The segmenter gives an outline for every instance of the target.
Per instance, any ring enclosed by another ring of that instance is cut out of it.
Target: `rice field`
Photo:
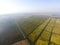
[[[55,17],[45,16],[33,16],[26,18],[20,21],[19,20],[17,24],[19,24],[19,26],[22,30],[22,31],[24,34],[26,38],[24,39],[27,39],[28,42],[27,43],[29,42],[30,45],[60,45],[60,19],[58,18],[56,19]]]
[[[60,18],[50,17],[50,16],[31,16],[31,17],[23,18],[23,19],[14,22],[10,21],[12,22],[10,26],[10,23],[6,23],[9,24],[9,28],[7,29],[6,30],[10,29],[10,33],[7,32],[4,32],[4,34],[1,35],[5,35],[1,37],[1,39],[0,39],[2,42],[3,45],[7,45],[7,42],[9,44],[9,43],[12,43],[14,45],[18,44],[20,42],[20,45],[22,43],[26,44],[26,45],[60,45]],[[15,43],[15,42],[18,42],[18,43]],[[7,36],[6,34],[8,34]],[[13,23],[13,24],[12,23]],[[16,23],[16,24],[15,24]],[[7,26],[8,27],[8,26]],[[12,34],[12,35],[11,34]],[[5,37],[4,37],[5,36]],[[3,37],[3,38],[2,37]],[[3,40],[3,41],[2,40]],[[6,41],[5,40],[6,40]],[[1,43],[0,43],[1,44]]]

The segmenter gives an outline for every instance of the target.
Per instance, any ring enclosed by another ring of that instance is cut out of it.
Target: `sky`
[[[0,0],[0,14],[4,14],[17,13],[22,13],[35,12],[60,12],[60,0]]]

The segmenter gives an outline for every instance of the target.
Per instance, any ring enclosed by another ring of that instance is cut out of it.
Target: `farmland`
[[[0,37],[1,38],[0,41],[1,41],[0,44],[5,45],[10,45],[8,44],[17,45],[19,42],[20,44],[21,45],[21,44],[22,42],[23,44],[22,45],[26,44],[24,45],[60,45],[60,18],[51,16],[43,15],[33,15],[35,16],[26,17],[25,19],[25,17],[21,19],[17,20],[7,20],[3,19],[3,21],[0,21],[2,27],[6,27],[2,29],[5,30],[4,33],[0,34],[2,35],[4,35]],[[4,23],[4,21],[5,21],[5,22]],[[0,29],[1,29],[1,28],[0,27]],[[16,42],[16,43],[15,44],[15,42]]]
[[[26,36],[27,38],[27,39],[31,45],[60,45],[60,19],[57,19],[53,17],[45,16],[31,16],[33,17],[25,18],[27,19],[20,21],[22,22],[18,22],[18,23],[22,29],[22,30]]]

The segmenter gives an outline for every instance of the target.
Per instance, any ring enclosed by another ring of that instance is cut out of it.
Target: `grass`
[[[19,24],[22,27],[25,33],[27,34],[29,39],[33,43],[40,33],[41,33],[42,29],[44,28],[48,21],[49,21],[49,19],[47,20],[47,18],[41,18],[41,17],[38,18],[38,17],[30,17],[30,18],[28,18],[27,20],[21,21]],[[60,36],[55,34],[56,34],[60,34],[60,19],[54,19],[54,18],[51,18],[52,20],[50,22],[47,27],[44,29],[44,32],[41,34],[41,36],[38,38],[38,40],[36,41],[35,45],[48,45],[50,36],[52,30],[52,36],[51,36],[50,45],[54,45],[57,44],[60,45]],[[53,32],[52,29],[54,25],[54,20],[56,20],[56,24],[55,24],[55,27],[54,27]],[[30,32],[32,32],[30,35],[28,35]],[[41,25],[38,24],[42,23]],[[45,22],[43,22],[45,20]],[[56,33],[56,34],[53,33]],[[39,25],[39,26],[38,25]],[[38,27],[37,27],[38,26]],[[37,27],[37,28],[36,27]],[[35,29],[36,28],[36,29]],[[35,30],[34,29],[35,29]],[[34,30],[34,31],[33,30]],[[33,31],[33,32],[32,31]]]
[[[44,31],[41,35],[41,37],[39,37],[40,39],[45,41],[49,41],[50,36],[50,32]]]
[[[36,17],[31,17],[29,18],[25,19],[27,20],[22,20],[22,21],[18,23],[21,27],[23,30],[27,35],[31,32],[36,28],[39,27],[37,26],[44,22],[47,18],[39,17],[40,18]]]
[[[48,45],[49,40],[52,28],[52,27],[54,24],[54,20],[53,18],[45,29],[44,31],[41,35],[41,38],[40,36],[35,44],[36,45]]]
[[[51,42],[55,42],[53,43],[60,45],[60,35],[52,34],[51,41]]]
[[[41,25],[37,28],[36,27],[35,31],[28,36],[31,41],[31,43],[32,41],[33,43],[36,38],[40,33],[47,23],[49,19],[47,20],[46,21],[46,22]]]
[[[56,19],[52,19],[48,25],[45,29],[46,31],[51,32],[54,25],[54,20]]]
[[[56,19],[56,22],[55,27],[53,31],[53,33],[59,34],[60,36],[60,23],[59,19]]]
[[[20,22],[18,23],[26,34],[26,35],[28,35],[29,40],[33,43],[38,36],[41,33],[42,29],[44,28],[48,21],[49,21],[49,18],[46,17],[37,17],[35,16],[35,17],[30,17],[24,20],[23,20]],[[36,41],[35,45],[48,45],[50,36],[52,30],[52,35],[51,35],[50,45],[60,45],[60,19],[54,19],[54,18],[51,18],[52,20],[49,22],[48,26],[47,25],[40,37],[38,38],[38,40]],[[54,27],[53,32],[52,29],[54,25],[54,20],[56,20],[55,27]],[[46,21],[44,22],[44,21]],[[40,25],[38,26],[38,25]],[[42,24],[41,24],[42,23]],[[41,25],[40,24],[41,24]],[[34,30],[34,31],[33,30]],[[32,31],[33,31],[33,32]],[[31,32],[32,32],[32,33]],[[30,33],[30,34],[29,34]],[[29,34],[29,35],[28,34]],[[58,35],[59,34],[59,35]]]
[[[48,41],[44,41],[40,39],[38,39],[38,41],[34,44],[37,45],[48,45]]]

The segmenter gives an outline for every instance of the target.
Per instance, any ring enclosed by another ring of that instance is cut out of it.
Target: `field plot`
[[[26,38],[30,45],[60,45],[60,19],[57,18],[57,20],[55,17],[43,16],[32,16],[28,18],[26,18],[24,19],[19,22],[18,21],[19,26],[22,30],[22,31],[24,34]]]
[[[45,29],[44,31],[35,43],[35,45],[60,45],[60,22],[59,24],[60,20],[60,19],[58,19],[52,18],[52,19],[48,25]]]
[[[34,44],[37,45],[48,45],[51,33],[54,23],[54,19],[50,19],[52,20],[50,22],[44,30],[44,31],[38,39],[36,43]]]
[[[47,22],[45,22],[37,28],[33,31],[35,32],[33,32],[28,36],[31,41],[31,42],[35,42],[34,41],[38,36],[41,32],[47,23],[48,23],[49,19],[47,20],[45,21]]]
[[[54,28],[52,32],[51,40],[50,40],[53,44],[60,45],[60,19],[56,19],[56,23]]]
[[[28,18],[24,20],[23,19],[20,23],[19,21],[19,24],[22,29],[26,34],[27,35],[29,35],[32,31],[33,33],[33,29],[34,30],[46,20],[48,19],[48,17],[40,16],[42,17],[38,16],[33,16]],[[28,32],[28,33],[27,34],[27,32]]]

